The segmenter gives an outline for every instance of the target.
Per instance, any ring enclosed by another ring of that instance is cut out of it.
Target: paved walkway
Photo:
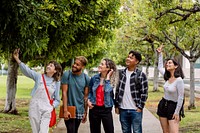
[[[158,119],[150,112],[145,108],[144,110],[143,119],[143,133],[162,133],[162,130]],[[66,129],[64,122],[64,121],[62,118],[57,125],[58,126],[54,129],[53,133],[65,133],[67,132]],[[117,116],[114,112],[113,115],[114,123],[115,133],[122,133],[121,128],[121,126],[119,121],[118,114]],[[87,133],[91,132],[89,130],[89,123],[88,120],[85,124],[81,124],[79,129],[79,133]],[[104,133],[103,129],[102,132],[103,133]]]

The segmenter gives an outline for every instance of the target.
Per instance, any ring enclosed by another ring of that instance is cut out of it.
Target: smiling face
[[[173,71],[178,67],[177,64],[174,64],[173,60],[168,60],[165,65],[166,69],[166,70],[171,71]]]
[[[56,73],[55,66],[53,63],[49,63],[46,68],[46,73],[52,74]]]
[[[77,58],[72,66],[72,71],[73,73],[77,73],[82,71],[83,68],[84,70],[84,66],[79,59],[78,60]]]
[[[126,66],[129,67],[134,67],[140,62],[136,59],[135,54],[134,56],[131,52],[131,55],[130,53],[126,59]]]
[[[102,73],[106,73],[111,69],[107,67],[105,59],[104,61],[103,59],[98,67],[98,72]]]

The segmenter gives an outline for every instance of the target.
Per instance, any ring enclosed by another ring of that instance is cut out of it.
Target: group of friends
[[[48,133],[49,129],[49,124],[52,110],[60,105],[60,88],[62,91],[62,98],[64,109],[64,121],[67,129],[67,133],[78,133],[78,130],[81,123],[85,123],[89,117],[90,126],[90,133],[101,133],[101,122],[103,125],[105,133],[114,133],[114,126],[112,112],[113,107],[115,107],[115,113],[119,115],[122,131],[124,133],[142,133],[142,125],[143,109],[148,96],[148,80],[145,74],[137,67],[142,59],[141,53],[131,50],[128,54],[125,60],[126,68],[122,70],[118,70],[115,63],[110,59],[106,58],[102,59],[98,67],[98,74],[96,74],[90,78],[88,75],[83,72],[88,61],[84,56],[80,56],[76,57],[71,69],[63,72],[61,65],[55,61],[50,61],[45,70],[44,76],[50,97],[53,101],[53,104],[51,105],[47,96],[42,78],[42,74],[36,72],[32,70],[19,59],[19,49],[16,49],[13,53],[14,58],[18,64],[23,74],[36,82],[31,93],[32,97],[30,102],[29,113],[29,118],[32,130],[33,133]],[[184,76],[181,67],[175,59],[167,59],[163,66],[162,46],[157,49],[159,57],[158,69],[163,76],[165,81],[164,88],[164,95],[158,105],[157,113],[164,133],[178,133],[179,129],[179,122],[183,113],[183,107],[182,107],[184,99],[184,85],[183,80]],[[71,115],[66,106],[76,106],[76,118],[71,118]],[[89,111],[89,116],[87,115]]]

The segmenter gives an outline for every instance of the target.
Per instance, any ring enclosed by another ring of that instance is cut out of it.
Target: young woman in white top
[[[160,73],[164,76],[164,80],[166,81],[163,87],[164,87],[164,96],[159,103],[158,106],[157,114],[158,114],[162,129],[163,129],[163,133],[178,133],[179,131],[179,122],[181,118],[184,114],[182,113],[183,109],[184,93],[184,84],[183,80],[184,76],[181,66],[173,59],[167,59],[164,67],[166,67],[163,70],[163,61],[162,50],[162,46],[158,48],[157,51],[159,53],[159,57],[158,68]]]

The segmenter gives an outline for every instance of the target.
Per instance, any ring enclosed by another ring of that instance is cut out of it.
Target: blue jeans
[[[122,128],[123,133],[132,133],[131,130],[132,127],[133,133],[142,133],[142,116],[143,112],[137,112],[136,110],[128,109],[120,109],[120,121]]]

